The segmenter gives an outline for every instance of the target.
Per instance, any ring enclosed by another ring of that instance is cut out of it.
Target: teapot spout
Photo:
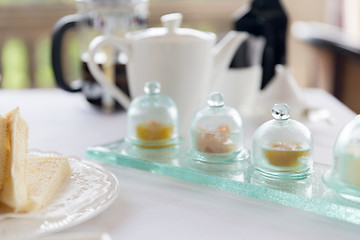
[[[225,35],[216,45],[213,50],[214,50],[214,59],[212,77],[212,84],[213,86],[216,81],[218,81],[222,74],[226,71],[229,66],[231,61],[234,56],[236,51],[242,42],[246,40],[248,37],[248,33],[245,32],[231,31]]]

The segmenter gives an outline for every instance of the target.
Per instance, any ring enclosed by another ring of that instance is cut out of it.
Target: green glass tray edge
[[[133,168],[182,180],[187,181],[230,192],[272,202],[286,206],[303,210],[355,224],[360,224],[360,203],[348,200],[341,197],[336,193],[325,187],[321,180],[321,176],[325,170],[329,170],[329,166],[318,164],[314,164],[314,174],[311,185],[316,185],[317,188],[323,188],[324,193],[314,197],[307,197],[281,190],[274,189],[269,186],[263,186],[232,179],[232,178],[224,176],[217,176],[198,171],[195,169],[176,166],[170,164],[140,159],[136,157],[125,155],[120,152],[111,150],[116,144],[120,146],[126,144],[124,139],[116,142],[88,148],[86,152],[87,159]],[[181,157],[185,158],[186,154]]]

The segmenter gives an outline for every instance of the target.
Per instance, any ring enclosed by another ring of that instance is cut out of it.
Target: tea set
[[[88,66],[90,71],[102,87],[126,108],[130,105],[130,98],[122,91],[114,85],[94,60],[97,53],[106,46],[111,46],[127,55],[127,71],[130,97],[135,98],[142,94],[144,84],[149,81],[157,81],[161,84],[163,93],[169,96],[176,102],[182,123],[180,132],[187,135],[187,129],[190,125],[192,115],[202,104],[207,95],[212,89],[215,83],[221,81],[220,77],[227,69],[237,48],[247,37],[248,33],[231,31],[216,44],[216,34],[187,28],[180,28],[183,14],[173,13],[160,17],[164,27],[153,28],[127,33],[124,38],[111,35],[104,35],[96,37],[90,44]]]
[[[244,166],[252,168],[257,176],[282,182],[300,181],[309,177],[313,172],[313,141],[311,131],[299,121],[290,119],[290,107],[279,99],[272,109],[273,120],[266,121],[253,134],[251,152],[244,148],[243,122],[239,112],[235,108],[225,105],[224,94],[214,91],[214,86],[219,86],[235,51],[241,42],[247,39],[248,34],[241,32],[230,32],[217,44],[215,34],[181,27],[182,16],[179,12],[160,17],[164,27],[153,28],[127,33],[123,38],[111,35],[102,35],[94,38],[89,46],[88,68],[101,87],[127,109],[127,135],[125,139],[133,151],[126,153],[135,157],[140,153],[144,156],[175,156],[177,147],[184,141],[188,142],[186,157],[192,167],[201,171],[225,171],[229,174]],[[334,148],[334,161],[331,169],[323,178],[324,183],[330,188],[342,194],[360,197],[360,179],[356,171],[360,165],[360,130],[357,130],[360,125],[360,118],[356,118],[340,134]],[[130,97],[117,87],[95,61],[96,54],[107,46],[122,52],[127,57],[127,69]],[[279,85],[289,85],[288,94],[294,95],[292,105],[301,104],[295,109],[295,116],[299,114],[298,109],[303,109],[301,96],[291,80],[291,72],[283,67],[277,65],[275,80],[267,87],[277,89]],[[263,104],[265,109],[261,109],[262,113],[269,110],[269,104]],[[207,106],[203,107],[207,96]],[[268,95],[274,91],[268,90]]]
[[[238,168],[251,167],[258,176],[281,182],[300,181],[309,177],[313,172],[313,140],[310,130],[299,121],[290,119],[290,105],[293,117],[298,120],[305,108],[303,99],[289,69],[283,66],[277,66],[274,78],[262,92],[258,92],[261,79],[261,67],[256,65],[230,73],[229,66],[235,53],[241,44],[252,37],[244,32],[230,31],[218,43],[216,34],[188,28],[181,28],[183,15],[179,13],[167,14],[161,17],[163,27],[145,28],[143,21],[147,16],[147,1],[140,1],[128,6],[127,14],[103,3],[79,1],[78,7],[83,16],[75,15],[64,18],[55,26],[53,50],[61,49],[62,38],[68,29],[74,27],[75,23],[90,26],[91,34],[85,33],[87,42],[80,45],[84,48],[81,55],[84,70],[91,79],[87,79],[80,88],[76,82],[69,85],[62,72],[60,51],[53,51],[53,68],[59,86],[68,91],[82,91],[90,102],[100,100],[104,104],[115,100],[127,110],[127,135],[125,140],[133,151],[126,153],[135,156],[142,155],[154,161],[161,155],[165,158],[173,158],[180,145],[187,141],[186,155],[191,167],[211,172],[223,170],[229,174]],[[323,176],[323,182],[330,188],[341,194],[360,197],[360,178],[358,172],[360,165],[360,118],[356,117],[342,131],[336,141],[334,148],[332,169]],[[243,122],[239,112],[246,114],[246,106],[250,106],[256,95],[261,95],[258,99],[258,119],[266,119],[271,106],[273,119],[262,124],[253,135],[251,152],[244,147]],[[118,63],[123,66],[128,88],[118,81]],[[261,39],[257,39],[259,47],[264,44]],[[225,98],[229,99],[230,106],[225,105]],[[111,72],[116,65],[116,76]],[[287,90],[278,93],[283,87]]]

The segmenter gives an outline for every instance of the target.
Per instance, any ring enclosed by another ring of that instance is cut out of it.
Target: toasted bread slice
[[[28,201],[28,197],[25,177],[26,169],[26,161],[28,149],[27,141],[28,139],[28,127],[26,123],[20,116],[18,107],[6,115],[8,131],[8,136],[10,147],[7,158],[6,162],[5,171],[5,175],[2,188],[0,192],[0,201],[1,201],[14,209],[15,212],[19,212],[23,207],[27,205]]]
[[[49,202],[64,180],[70,174],[71,170],[67,157],[45,157],[29,156],[27,160],[26,180],[29,199],[28,205],[21,210],[24,212],[34,211],[39,209],[45,206]]]

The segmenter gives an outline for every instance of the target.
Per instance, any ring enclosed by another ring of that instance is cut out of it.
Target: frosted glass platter
[[[227,164],[213,164],[196,162],[188,158],[188,147],[184,140],[178,147],[159,150],[160,149],[142,149],[131,146],[124,140],[111,143],[87,148],[87,158],[113,164],[125,166],[179,179],[196,183],[240,194],[296,208],[356,224],[360,224],[360,202],[343,197],[325,186],[322,180],[323,174],[330,170],[330,166],[319,164],[315,164],[312,174],[304,180],[292,181],[285,181],[273,180],[260,176],[253,171],[249,158],[245,158],[235,163]]]
[[[18,214],[12,213],[7,209],[2,206],[0,214],[0,233],[1,239],[36,239],[36,237],[52,232],[59,231],[68,228],[85,221],[95,216],[104,210],[114,201],[118,194],[119,190],[119,185],[115,176],[109,171],[97,164],[82,160],[75,157],[69,157],[69,161],[71,168],[71,175],[64,182],[49,204],[45,207],[37,212],[22,214]],[[58,156],[61,154],[34,150],[29,152],[29,155],[42,156]]]

